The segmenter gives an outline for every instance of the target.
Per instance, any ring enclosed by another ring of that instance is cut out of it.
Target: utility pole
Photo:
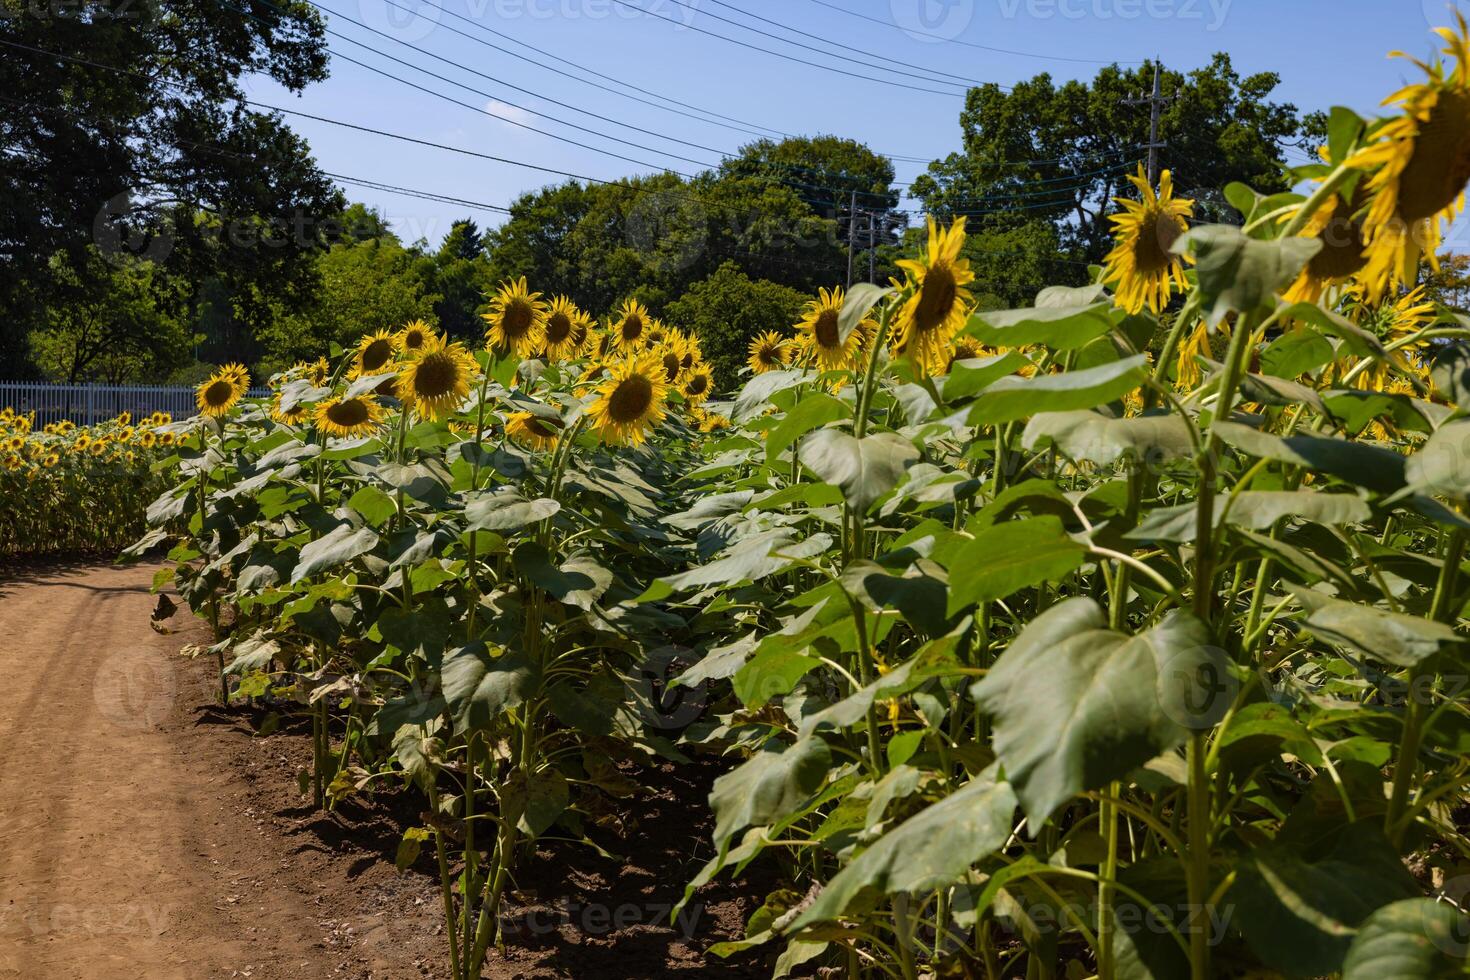
[[[879,213],[875,211],[867,211],[868,221],[868,243],[869,273],[868,282],[876,284],[875,271],[875,261],[877,237],[876,228],[876,221]]]
[[[1161,66],[1156,58],[1154,68],[1152,94],[1144,98],[1123,100],[1129,105],[1149,104],[1150,108],[1150,135],[1148,144],[1147,173],[1150,186],[1157,186],[1159,177],[1159,150],[1166,147],[1165,143],[1160,142],[1159,131],[1162,107],[1173,100],[1176,96],[1163,97],[1161,87]]]
[[[849,229],[847,263],[847,289],[851,289],[853,278],[853,266],[856,230],[857,224],[857,192],[855,188],[851,194],[849,224]]]

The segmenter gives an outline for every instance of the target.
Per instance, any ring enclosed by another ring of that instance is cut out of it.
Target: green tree
[[[912,186],[929,210],[945,216],[966,215],[971,229],[1016,228],[1038,221],[1052,224],[1066,258],[1099,262],[1109,249],[1112,199],[1132,192],[1125,178],[1145,156],[1149,133],[1149,109],[1127,101],[1152,90],[1154,64],[1147,63],[1127,69],[1114,65],[1103,68],[1091,82],[1071,81],[1058,85],[1045,73],[1005,91],[995,84],[970,89],[960,119],[964,149],[934,163]],[[1164,70],[1161,77],[1163,94],[1171,99],[1161,113],[1162,164],[1173,171],[1176,186],[1199,201],[1201,215],[1218,220],[1229,213],[1218,189],[1233,181],[1244,181],[1264,193],[1286,188],[1282,147],[1306,132],[1293,104],[1268,101],[1280,78],[1271,72],[1239,77],[1226,54],[1216,54],[1209,65],[1185,74]]]
[[[732,262],[727,262],[706,279],[694,284],[679,298],[668,305],[666,312],[670,321],[697,334],[706,360],[711,364],[718,389],[731,390],[739,384],[751,339],[759,333],[769,330],[788,332],[810,297],[804,293],[781,284],[749,277]]]
[[[75,285],[59,277],[51,258],[61,251],[74,274],[110,277],[84,256],[90,246],[119,262],[133,256],[154,260],[179,280],[199,287],[212,277],[224,283],[240,323],[307,300],[312,265],[301,258],[323,241],[319,221],[342,211],[341,195],[310,159],[306,145],[274,114],[256,113],[243,104],[242,75],[262,75],[295,92],[327,75],[322,16],[305,1],[253,5],[247,17],[224,4],[160,0],[85,0],[50,6],[0,0],[0,39],[10,43],[0,61],[0,144],[6,148],[0,188],[0,358],[24,371],[28,348],[23,334]],[[241,342],[229,352],[247,355],[251,345]],[[185,296],[183,308],[198,307],[198,297]]]
[[[484,304],[486,291],[490,287],[488,266],[480,233],[474,221],[466,219],[456,222],[433,258],[433,291],[439,295],[433,307],[439,325],[448,335],[464,340],[474,340],[483,332],[484,324],[476,312]]]

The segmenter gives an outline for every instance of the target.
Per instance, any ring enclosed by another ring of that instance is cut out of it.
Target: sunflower
[[[59,464],[60,459],[59,455],[54,452],[50,452],[42,458],[42,466],[47,469],[52,468]]]
[[[325,387],[331,376],[331,366],[325,357],[320,357],[314,362],[305,366],[305,376],[315,388]]]
[[[371,394],[349,398],[334,397],[318,404],[314,413],[315,422],[320,429],[331,437],[348,438],[370,435],[380,427],[386,413]]]
[[[604,325],[604,327],[592,331],[586,344],[589,355],[595,362],[605,361],[615,349],[615,344],[612,331],[610,326]]]
[[[132,420],[132,416],[131,412],[124,410],[114,419],[115,423],[121,426],[126,426],[130,424]]]
[[[971,296],[965,286],[974,279],[968,260],[958,257],[965,241],[965,218],[960,218],[946,230],[940,230],[931,215],[928,224],[928,244],[926,256],[918,260],[902,260],[897,264],[908,273],[911,294],[899,312],[894,347],[922,373],[930,374],[945,370],[950,358],[950,341],[968,317]]]
[[[697,406],[703,403],[711,394],[713,390],[713,378],[710,369],[702,364],[695,367],[685,374],[680,386],[680,390],[688,403],[692,406]]]
[[[1424,285],[1402,294],[1395,300],[1374,304],[1370,298],[1371,288],[1365,285],[1356,285],[1350,290],[1348,311],[1357,324],[1377,336],[1386,344],[1403,341],[1420,331],[1435,320],[1436,306],[1424,300]],[[1427,389],[1430,381],[1430,365],[1422,353],[1429,345],[1429,341],[1421,339],[1408,343],[1391,353],[1387,361],[1378,360],[1369,368],[1358,373],[1351,383],[1360,390],[1387,392],[1407,387],[1409,393],[1413,393],[1413,382],[1404,380],[1409,377]],[[1354,366],[1345,360],[1334,363],[1326,373],[1328,379],[1343,377]]]
[[[548,310],[539,293],[530,291],[525,276],[515,280],[503,282],[490,303],[490,311],[482,315],[489,325],[486,337],[487,345],[500,354],[511,354],[520,359],[532,357],[540,351],[545,343]]]
[[[1172,172],[1164,169],[1157,194],[1149,183],[1141,163],[1137,175],[1127,178],[1138,190],[1142,200],[1116,199],[1125,211],[1110,217],[1115,233],[1115,246],[1105,259],[1103,283],[1114,284],[1118,304],[1129,313],[1137,314],[1146,306],[1155,313],[1160,311],[1174,291],[1186,288],[1183,259],[1171,253],[1171,246],[1188,228],[1187,219],[1192,212],[1193,200],[1173,198]]]
[[[637,299],[627,299],[616,315],[611,335],[612,341],[616,348],[625,353],[636,351],[644,345],[651,323],[647,310]]]
[[[644,441],[647,427],[660,423],[665,415],[665,402],[668,391],[664,367],[658,354],[653,351],[627,356],[620,362],[608,366],[610,375],[598,388],[598,398],[587,410],[603,441],[616,445],[629,444],[637,446]]]
[[[1231,324],[1224,320],[1212,329],[1202,318],[1198,323],[1193,332],[1180,343],[1176,365],[1176,389],[1182,392],[1192,391],[1204,377],[1198,358],[1204,356],[1216,361],[1221,361],[1225,359],[1231,334]]]
[[[282,397],[278,394],[273,400],[270,415],[272,419],[280,423],[295,425],[310,420],[310,407],[304,403],[298,402],[290,409],[282,409]]]
[[[23,449],[26,443],[24,436],[18,435],[13,435],[5,441],[5,448],[13,452]]]
[[[659,346],[651,348],[658,356],[664,372],[664,381],[671,386],[677,386],[685,372],[684,365],[684,358],[686,351],[686,344],[677,336],[670,336],[666,335],[666,341]]]
[[[176,435],[171,432],[164,432],[159,435],[159,444],[166,447],[174,445],[178,441]]]
[[[684,346],[684,351],[681,363],[683,368],[686,372],[704,361],[701,346],[697,335],[673,329],[673,333],[680,338]]]
[[[728,428],[731,423],[726,416],[708,411],[700,407],[695,407],[691,413],[698,424],[700,431],[708,433]]]
[[[385,373],[392,370],[396,346],[393,336],[385,329],[361,337],[356,350],[350,375],[353,379]]]
[[[407,323],[393,338],[395,347],[400,354],[406,356],[411,356],[416,354],[438,338],[432,327],[421,319],[416,319]]]
[[[585,340],[591,320],[565,295],[552,299],[546,324],[545,339],[545,353],[548,361],[558,361],[575,356]]]
[[[1361,271],[1367,263],[1363,225],[1355,216],[1364,202],[1360,193],[1352,203],[1338,194],[1330,202],[1317,210],[1308,221],[1302,232],[1303,237],[1316,239],[1323,246],[1310,260],[1282,297],[1288,302],[1317,302],[1328,288],[1342,284]],[[1288,222],[1294,215],[1295,209],[1282,219]]]
[[[1453,221],[1464,207],[1464,190],[1470,176],[1470,38],[1465,18],[1456,11],[1458,29],[1440,28],[1435,31],[1447,44],[1442,52],[1455,60],[1450,72],[1441,58],[1429,65],[1411,58],[1427,77],[1423,82],[1405,87],[1385,100],[1385,105],[1397,105],[1403,113],[1376,130],[1373,142],[1348,159],[1345,165],[1361,169],[1377,169],[1366,184],[1371,197],[1365,221],[1368,264],[1361,275],[1376,303],[1393,282],[1414,283],[1423,254],[1438,269],[1437,252],[1442,243],[1444,223]]]
[[[468,397],[472,381],[478,373],[478,364],[459,342],[428,341],[418,356],[407,363],[399,375],[396,389],[399,399],[421,418],[438,421],[457,410]]]
[[[649,347],[656,347],[666,342],[670,335],[671,328],[657,318],[653,318],[650,322],[644,341],[645,345]]]
[[[248,390],[249,379],[243,368],[238,365],[231,364],[224,367],[199,385],[196,391],[196,401],[199,411],[206,416],[221,417],[229,412]]]
[[[511,439],[535,451],[545,451],[554,447],[561,431],[559,426],[552,420],[526,411],[513,412],[506,420],[506,433]]]
[[[145,448],[152,448],[157,444],[158,438],[157,434],[151,430],[142,433],[139,440],[139,444]]]
[[[777,331],[766,331],[755,336],[749,344],[747,363],[752,373],[759,375],[784,368],[788,364],[790,353],[790,342]]]
[[[859,342],[858,331],[854,330],[845,341],[840,338],[839,319],[844,300],[844,291],[840,286],[829,291],[825,288],[819,288],[819,298],[809,302],[802,320],[795,326],[798,333],[798,343],[806,357],[815,362],[820,371],[839,370],[851,367]]]

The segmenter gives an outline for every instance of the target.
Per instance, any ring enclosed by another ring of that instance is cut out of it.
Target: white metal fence
[[[124,411],[131,412],[135,418],[158,411],[169,412],[176,420],[196,414],[195,389],[184,386],[126,386],[83,384],[72,385],[0,381],[0,408],[8,406],[21,413],[35,412],[35,426],[68,418],[79,425],[89,425],[115,417]],[[253,397],[265,394],[266,389],[253,389],[248,393]]]

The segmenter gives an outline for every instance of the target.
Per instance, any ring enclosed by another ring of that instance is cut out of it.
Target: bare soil
[[[428,847],[415,868],[398,873],[392,861],[404,828],[415,823],[416,800],[406,793],[348,800],[330,813],[318,812],[298,791],[297,774],[310,763],[310,738],[289,726],[264,738],[255,732],[259,715],[242,706],[220,707],[214,661],[180,656],[182,646],[208,642],[206,631],[181,610],[164,636],[150,628],[152,565],[114,567],[77,560],[0,569],[0,924],[0,980],[196,980],[217,977],[403,979],[446,976],[441,898]],[[507,949],[486,964],[489,977],[645,978],[667,976],[764,977],[770,969],[758,951],[726,961],[704,955],[709,944],[736,937],[773,882],[723,879],[701,890],[677,923],[667,913],[710,852],[705,798],[712,773],[700,766],[643,773],[655,792],[626,802],[620,834],[592,833],[615,860],[577,844],[545,843],[527,863],[505,915]]]

